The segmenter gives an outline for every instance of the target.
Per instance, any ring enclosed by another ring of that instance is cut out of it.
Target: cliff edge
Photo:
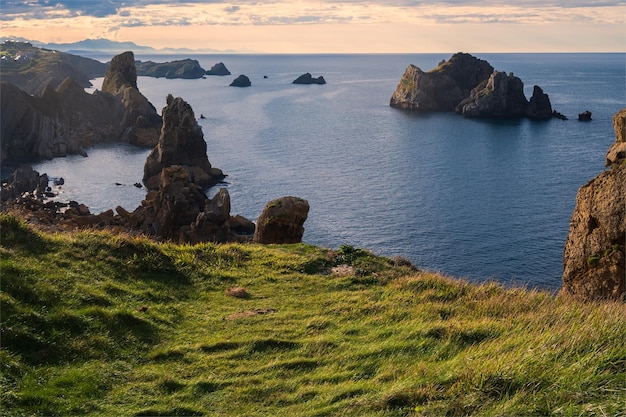
[[[584,299],[620,299],[626,295],[626,259],[625,255],[626,235],[626,107],[613,117],[616,140],[607,153],[607,165],[610,169],[603,172],[580,188],[577,194],[575,208],[571,218],[569,234],[565,245],[563,262],[564,266],[562,292]]]

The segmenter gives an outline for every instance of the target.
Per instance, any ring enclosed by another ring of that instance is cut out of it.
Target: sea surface
[[[421,268],[475,281],[496,280],[511,285],[557,290],[561,283],[563,250],[578,188],[604,170],[605,154],[615,138],[611,117],[625,105],[625,54],[473,54],[490,62],[496,69],[513,73],[524,81],[527,98],[536,83],[550,96],[553,107],[571,120],[529,121],[470,120],[454,114],[413,114],[389,107],[389,100],[407,66],[413,63],[427,72],[451,54],[373,55],[249,55],[135,56],[139,59],[161,62],[190,57],[198,60],[205,70],[221,60],[233,75],[193,80],[172,80],[138,77],[139,90],[161,111],[169,93],[189,101],[204,132],[210,162],[228,175],[225,185],[231,196],[232,213],[256,220],[268,200],[291,194],[308,200],[311,208],[305,226],[304,242],[334,248],[344,245],[366,248],[383,256],[404,256]],[[39,163],[34,169],[65,180],[59,199],[80,201],[97,213],[120,205],[131,211],[138,206],[146,191],[132,186],[143,178],[143,166],[149,150],[118,144],[89,148],[87,158],[75,156]],[[327,85],[294,85],[290,82],[305,72],[325,77]],[[248,88],[228,87],[237,75],[246,74],[253,84]],[[589,109],[593,114],[592,122],[577,122],[577,114]],[[103,79],[95,79],[94,88],[100,88]],[[218,189],[206,190],[212,196]]]

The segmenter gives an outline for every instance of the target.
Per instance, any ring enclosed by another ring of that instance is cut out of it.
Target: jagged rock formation
[[[251,82],[247,76],[242,74],[237,77],[229,86],[238,87],[247,87],[251,86]]]
[[[295,79],[292,83],[293,84],[317,84],[321,85],[326,84],[326,82],[322,75],[316,78],[313,78],[311,74],[307,72],[307,73],[304,74]]]
[[[270,201],[265,207],[262,213],[257,220],[257,225],[253,240],[254,243],[273,244],[301,243],[304,232],[303,225],[307,218],[309,209],[309,205],[307,201],[297,197],[288,196]]]
[[[215,75],[220,76],[231,75],[231,73],[222,62],[219,62],[212,66],[211,69],[206,71],[206,75]]]
[[[461,101],[469,96],[470,91],[491,75],[494,69],[487,61],[481,60],[465,53],[456,53],[448,61],[444,61],[431,71],[425,72],[414,65],[409,65],[391,98],[390,103],[392,107],[424,112],[443,111],[454,111],[456,107]]]
[[[127,62],[128,54],[120,59],[114,59],[104,81],[106,91],[99,91],[89,94],[76,82],[72,78],[68,78],[55,89],[49,86],[43,92],[41,97],[28,95],[14,85],[4,82],[0,83],[1,116],[0,121],[0,132],[2,139],[2,164],[10,164],[77,154],[86,155],[85,148],[97,143],[121,141],[140,146],[154,146],[158,140],[161,123],[161,118],[151,104],[136,88],[136,79],[133,60]]]
[[[625,255],[626,235],[626,107],[614,116],[614,127],[617,141],[611,147],[607,156],[607,164],[612,168],[603,172],[579,189],[576,199],[576,205],[570,223],[570,228],[564,251],[564,267],[562,291],[582,299],[620,299],[626,295],[626,259]]]
[[[186,79],[196,79],[201,78],[205,75],[206,71],[202,68],[197,60],[193,60],[188,58],[189,59],[178,60],[162,63],[158,63],[150,61],[143,62],[141,61],[135,61],[137,76],[164,77],[167,79],[175,79],[179,78]]]
[[[0,67],[0,79],[11,84],[32,95],[42,95],[47,86],[56,89],[66,78],[70,77],[83,88],[92,86],[90,79],[103,76],[107,70],[108,65],[95,60],[57,51],[38,48],[27,42],[20,42],[6,41],[0,45],[0,54],[3,58]]]
[[[390,105],[394,107],[423,112],[454,111],[467,117],[494,118],[527,117],[535,119],[546,119],[562,116],[553,110],[548,97],[538,86],[534,87],[533,95],[530,102],[526,99],[523,89],[523,82],[517,76],[494,70],[489,63],[464,53],[456,53],[447,61],[443,61],[433,70],[425,72],[413,65],[409,65],[391,98]]]
[[[135,65],[134,54],[129,51],[115,56],[111,62],[102,85],[102,91],[115,97],[118,104],[115,109],[118,114],[123,135],[122,141],[139,146],[155,146],[158,139],[161,126],[161,118],[157,113],[155,107],[139,91],[137,87],[137,73]]]
[[[498,71],[494,71],[487,80],[484,81],[471,91],[470,96],[459,104],[455,109],[456,112],[468,117],[480,118],[481,117],[495,117],[500,118],[523,117],[527,112],[528,102],[524,94],[523,87],[523,82],[517,77],[512,74],[508,74]]]
[[[167,106],[162,109],[163,127],[156,146],[149,155],[145,164],[143,182],[149,190],[157,189],[159,185],[159,176],[164,168],[174,165],[180,165],[188,169],[193,183],[206,188],[225,178],[221,170],[212,168],[207,156],[207,147],[201,127],[197,123],[193,110],[190,105],[181,98],[175,98],[171,95],[167,95]]]
[[[0,201],[6,201],[20,197],[23,193],[30,193],[36,196],[41,196],[47,191],[49,179],[46,174],[41,175],[29,166],[21,166],[13,172],[7,182],[2,184],[0,195]]]

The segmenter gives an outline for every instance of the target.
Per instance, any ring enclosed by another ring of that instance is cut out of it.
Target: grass
[[[336,251],[307,245],[175,245],[108,233],[41,234],[14,217],[1,214],[1,331],[0,415],[7,416],[275,416],[616,416],[626,412],[626,306],[622,303],[583,303],[537,291],[504,288],[496,283],[476,285],[416,270],[347,245]],[[341,263],[350,264],[353,274],[332,275],[327,271]]]

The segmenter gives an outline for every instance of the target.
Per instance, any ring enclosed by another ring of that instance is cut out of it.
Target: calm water
[[[500,70],[513,72],[525,82],[527,98],[538,83],[550,97],[554,108],[570,117],[569,121],[530,122],[526,120],[506,122],[468,120],[453,114],[414,115],[388,107],[389,100],[408,63],[429,71],[450,54],[414,55],[326,55],[304,56],[235,55],[195,57],[205,69],[222,60],[234,75],[194,80],[170,80],[139,77],[139,88],[160,111],[168,93],[185,98],[193,108],[204,133],[210,162],[228,174],[227,187],[231,195],[232,213],[256,219],[269,199],[291,194],[307,199],[311,206],[303,241],[333,248],[346,244],[366,248],[385,256],[403,255],[420,267],[474,280],[495,279],[508,283],[554,289],[560,286],[563,248],[577,189],[604,169],[604,156],[613,140],[612,115],[625,105],[625,54],[476,54]],[[71,157],[40,163],[35,169],[66,180],[61,198],[82,201],[95,213],[120,205],[130,210],[138,206],[146,191],[131,186],[142,179],[144,161],[149,151],[121,145],[90,148],[88,158]],[[328,85],[293,86],[290,82],[305,71],[324,76]],[[253,81],[250,88],[227,87],[238,74],[245,74]],[[585,110],[593,111],[592,123],[577,122],[576,115]],[[137,56],[143,60],[168,61],[173,57]]]

